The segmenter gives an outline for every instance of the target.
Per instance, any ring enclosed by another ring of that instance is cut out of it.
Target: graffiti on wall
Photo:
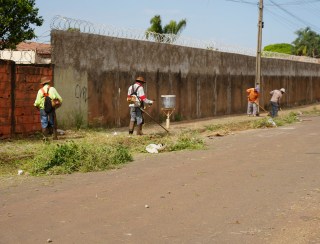
[[[82,101],[86,103],[87,103],[87,87],[79,85],[78,83],[75,87],[75,98],[80,100],[80,102]]]

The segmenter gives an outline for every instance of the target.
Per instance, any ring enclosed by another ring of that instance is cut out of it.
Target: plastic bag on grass
[[[146,147],[147,152],[152,153],[157,153],[165,148],[165,145],[161,144],[150,144],[147,146]]]

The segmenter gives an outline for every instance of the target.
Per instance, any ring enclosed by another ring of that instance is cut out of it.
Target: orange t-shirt
[[[253,102],[258,102],[259,94],[254,88],[250,88],[245,91],[248,93],[248,101]]]

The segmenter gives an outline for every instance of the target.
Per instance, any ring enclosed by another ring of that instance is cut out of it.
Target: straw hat
[[[43,85],[52,82],[50,81],[52,80],[47,77],[42,77],[40,81],[41,82],[39,83]]]
[[[146,83],[145,79],[142,77],[140,76],[136,78],[136,81],[140,81],[141,82]]]

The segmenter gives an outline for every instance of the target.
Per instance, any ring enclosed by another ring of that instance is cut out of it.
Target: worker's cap
[[[146,82],[144,78],[142,76],[138,76],[136,79],[136,81],[139,81],[145,83]]]
[[[43,85],[52,82],[50,81],[52,80],[47,77],[42,77],[40,81],[41,82],[39,83]]]
[[[280,91],[284,93],[285,93],[285,89],[283,88],[281,88]]]

